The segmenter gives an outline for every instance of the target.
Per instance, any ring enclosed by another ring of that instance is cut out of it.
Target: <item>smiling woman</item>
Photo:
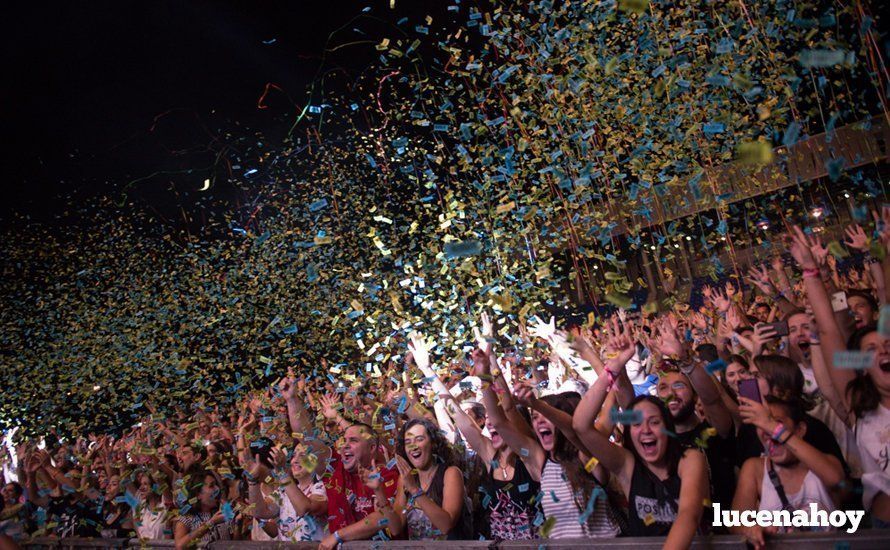
[[[434,540],[441,539],[458,540],[467,539],[472,532],[472,524],[461,470],[458,466],[455,455],[441,431],[426,419],[414,419],[404,424],[397,442],[397,462],[400,473],[399,486],[395,506],[397,511],[404,510],[408,539],[413,540]]]

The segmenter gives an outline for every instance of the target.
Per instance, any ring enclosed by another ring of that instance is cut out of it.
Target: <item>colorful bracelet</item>
[[[790,431],[786,431],[787,435],[783,441],[777,443],[780,445],[784,445],[794,436],[794,432]]]
[[[783,423],[778,423],[776,427],[771,436],[771,440],[777,443],[780,443],[780,437],[785,433],[786,429]]]
[[[817,268],[804,268],[803,271],[803,278],[814,278],[821,277],[820,270]]]
[[[342,544],[345,542],[343,538],[340,536],[339,531],[339,530],[333,533],[333,535],[338,544]]]

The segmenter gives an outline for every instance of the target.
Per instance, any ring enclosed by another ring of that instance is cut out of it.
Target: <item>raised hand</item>
[[[730,297],[722,290],[705,287],[704,295],[718,311],[725,312],[730,309],[731,303]]]
[[[857,224],[854,224],[847,227],[845,231],[847,238],[845,242],[851,248],[862,251],[868,250],[869,244],[869,240],[865,232],[861,226]]]
[[[238,459],[242,469],[250,475],[254,479],[259,481],[268,476],[268,469],[260,462],[258,454],[252,456],[249,452],[245,452],[239,453]]]
[[[753,353],[751,354],[755,356],[760,354],[766,343],[777,338],[776,331],[774,327],[766,323],[758,323],[754,328],[754,332],[751,338],[753,344],[755,348]]]
[[[327,420],[336,420],[339,416],[338,408],[339,402],[333,394],[326,394],[322,395],[319,395],[318,399],[322,414]]]
[[[774,293],[775,288],[771,280],[766,266],[753,266],[749,268],[747,280],[761,290],[763,294],[770,296]]]
[[[669,318],[665,318],[662,322],[659,328],[658,339],[658,345],[663,355],[674,356],[674,357],[683,355],[684,348],[677,334],[675,326],[671,322]]]
[[[626,364],[633,356],[636,350],[633,342],[625,326],[619,323],[617,319],[613,317],[610,322],[611,326],[606,342],[606,358],[607,356],[606,368],[613,372],[623,369]]]
[[[473,328],[476,341],[479,348],[483,350],[487,355],[491,350],[492,342],[494,338],[494,332],[493,325],[487,312],[483,311],[481,315],[481,331],[479,327]]]
[[[820,266],[824,265],[829,254],[828,248],[822,244],[821,239],[816,235],[813,234],[806,237],[811,252],[818,265]]]
[[[416,474],[416,470],[401,455],[397,455],[396,458],[400,479],[402,479],[406,491],[411,494],[417,493],[420,488],[420,485]]]
[[[282,446],[277,446],[271,449],[270,454],[271,461],[276,471],[282,471],[286,470],[287,461],[287,452]]]
[[[283,398],[288,401],[293,401],[296,397],[296,383],[294,377],[292,368],[289,368],[287,376],[283,378],[279,384],[278,388]]]
[[[513,394],[516,401],[520,404],[527,407],[531,407],[533,403],[537,400],[537,396],[534,387],[525,382],[520,382],[515,385]]]
[[[535,337],[550,341],[556,332],[555,323],[555,318],[551,316],[549,322],[545,322],[535,315],[531,320],[532,324],[529,330],[530,334]]]
[[[475,348],[472,353],[472,360],[473,364],[472,369],[472,374],[480,378],[487,377],[490,373],[490,365],[487,353],[480,348]]]
[[[418,332],[414,332],[409,335],[410,341],[408,346],[414,361],[418,368],[423,372],[425,376],[431,376],[432,374],[430,367],[430,359],[428,346],[424,336]]]
[[[570,348],[582,356],[588,354],[596,355],[597,353],[592,342],[592,335],[588,328],[578,332],[570,344]]]
[[[376,459],[372,459],[370,469],[360,467],[359,471],[363,484],[372,491],[375,491],[382,486],[382,479],[380,470],[377,465]]]
[[[810,248],[810,243],[802,229],[798,226],[793,226],[788,237],[788,247],[792,256],[801,268],[805,270],[814,270],[818,269],[818,264]]]

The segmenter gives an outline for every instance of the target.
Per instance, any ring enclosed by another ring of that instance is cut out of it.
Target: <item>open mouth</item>
[[[344,461],[352,461],[354,458],[354,454],[350,451],[348,451],[344,450],[343,453],[342,458],[343,456]]]
[[[418,462],[422,455],[422,451],[418,449],[415,449],[408,453],[409,457]]]
[[[809,350],[811,345],[810,341],[807,339],[803,340],[798,341],[798,346],[801,350],[805,352]]]
[[[538,437],[542,444],[552,443],[553,439],[553,431],[547,428],[543,428],[538,430]]]
[[[641,438],[639,441],[642,454],[649,456],[654,456],[657,450],[657,443],[656,439],[652,438]]]
[[[890,359],[883,359],[879,364],[879,366],[882,372],[886,373],[890,372]]]

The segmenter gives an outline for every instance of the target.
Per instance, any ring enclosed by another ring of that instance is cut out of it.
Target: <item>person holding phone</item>
[[[803,397],[804,377],[797,365],[789,358],[778,355],[762,355],[754,358],[750,365],[751,380],[744,380],[739,383],[739,396],[740,408],[748,402],[763,403],[766,396],[772,396],[781,400],[794,403],[804,412],[811,404]],[[831,431],[824,423],[805,412],[803,420],[806,425],[806,429],[802,437],[815,448],[838,458],[846,472],[850,471],[835,437]],[[741,467],[747,459],[760,456],[765,450],[754,426],[750,424],[743,424],[739,429],[737,440],[737,464]]]
[[[840,487],[847,477],[838,458],[818,450],[805,441],[806,424],[805,414],[796,401],[784,401],[772,396],[766,396],[764,405],[753,397],[759,397],[757,385],[743,382],[740,388],[745,394],[740,410],[744,424],[756,427],[758,437],[766,451],[765,456],[749,458],[743,465],[732,509],[737,510],[809,510],[810,503],[815,503],[819,509],[829,513],[835,510],[842,494]],[[763,548],[765,544],[763,528],[755,527],[735,527],[731,529],[742,535],[756,548]]]

